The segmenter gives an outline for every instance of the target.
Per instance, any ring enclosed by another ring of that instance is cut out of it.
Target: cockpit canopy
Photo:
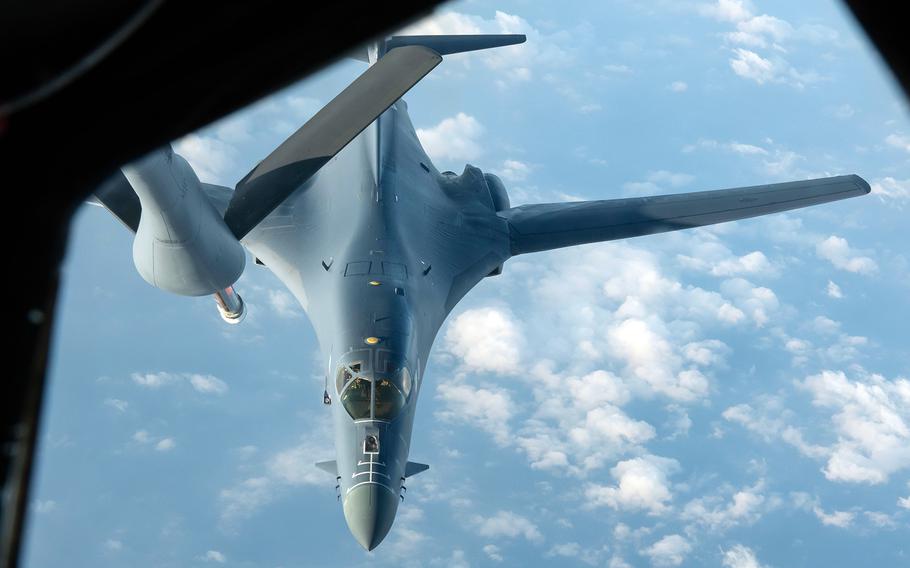
[[[383,349],[353,351],[344,357],[336,372],[336,388],[343,406],[353,419],[358,420],[372,419],[390,421],[395,419],[407,403],[413,387],[412,374],[406,360],[399,354]]]

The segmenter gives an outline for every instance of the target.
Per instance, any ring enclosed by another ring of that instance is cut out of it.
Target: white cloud
[[[737,544],[723,552],[723,557],[722,562],[724,567],[729,568],[766,568],[759,561],[754,551],[748,547],[741,544]]]
[[[903,201],[910,200],[910,179],[897,179],[890,176],[871,181],[871,193],[883,200]]]
[[[228,388],[227,383],[216,377],[211,375],[191,374],[187,374],[186,378],[197,392],[208,394],[214,394],[221,395],[227,392]]]
[[[752,80],[759,84],[773,81],[778,78],[781,71],[777,68],[773,62],[764,58],[752,51],[741,48],[734,48],[735,57],[729,60],[730,65],[734,73],[744,78]]]
[[[496,538],[500,537],[511,538],[522,537],[532,542],[538,542],[543,540],[543,536],[536,525],[527,518],[510,511],[501,510],[491,517],[484,517],[476,514],[471,520],[472,525],[479,535],[490,538]]]
[[[767,505],[765,496],[760,493],[761,483],[753,487],[748,487],[735,492],[730,497],[729,501],[725,501],[720,495],[711,496],[694,499],[685,505],[681,515],[683,519],[701,524],[710,530],[722,532],[736,526],[753,524],[760,518]]]
[[[406,28],[399,33],[405,35],[474,34],[526,34],[527,43],[477,52],[445,56],[450,63],[459,62],[470,71],[472,62],[479,61],[496,76],[496,84],[501,88],[506,88],[514,84],[528,82],[534,78],[536,69],[540,67],[558,68],[567,65],[572,59],[570,53],[559,46],[559,40],[563,39],[564,34],[544,35],[520,16],[498,11],[489,19],[453,11],[445,11],[433,15]]]
[[[824,512],[821,508],[816,506],[813,510],[818,519],[826,526],[833,526],[841,528],[848,528],[853,522],[855,515],[853,512],[843,511],[834,511],[829,514]]]
[[[674,92],[685,92],[688,88],[687,82],[679,81],[675,81],[669,85],[668,89]]]
[[[902,508],[910,510],[910,496],[906,496],[908,497],[899,497],[897,501],[898,506],[902,507]]]
[[[462,112],[458,112],[454,117],[445,118],[435,127],[415,130],[424,149],[433,160],[473,160],[481,156],[482,150],[479,140],[484,131],[484,127],[473,117]]]
[[[891,516],[883,512],[871,511],[864,511],[863,515],[868,519],[870,523],[879,528],[890,529],[896,528],[897,524]]]
[[[492,544],[488,544],[483,547],[483,551],[492,561],[497,562],[503,562],[503,557],[501,551],[498,546]]]
[[[699,11],[704,15],[726,22],[736,22],[745,20],[752,17],[753,11],[752,4],[747,0],[719,0],[715,3],[698,5]]]
[[[466,368],[473,371],[490,371],[500,374],[514,374],[525,370],[520,364],[524,341],[518,324],[508,310],[496,308],[480,308],[468,310],[458,315],[450,324],[445,335],[446,348],[461,359]]]
[[[469,424],[488,432],[499,445],[507,445],[510,440],[509,422],[514,404],[508,392],[501,389],[476,388],[465,384],[455,383],[440,383],[437,388],[437,399],[443,403],[444,408],[436,413],[437,417],[445,422]]]
[[[165,452],[172,450],[176,445],[175,441],[171,438],[162,438],[155,446],[156,451]]]
[[[650,557],[652,564],[658,567],[679,566],[684,560],[686,556],[692,549],[691,544],[683,537],[677,534],[673,534],[664,537],[649,547],[641,551],[641,554]]]
[[[660,515],[667,511],[672,494],[666,477],[680,470],[677,460],[651,455],[619,462],[611,471],[611,475],[617,482],[617,486],[605,486],[592,483],[585,488],[585,496],[589,506],[596,507],[605,505],[617,510],[628,511],[646,511],[651,515]]]
[[[123,545],[122,541],[115,539],[108,539],[102,544],[106,551],[113,552],[118,552],[123,549]]]
[[[495,172],[507,181],[515,182],[524,181],[530,173],[532,168],[529,164],[513,159],[506,159],[503,163],[500,169]]]
[[[728,145],[729,149],[735,153],[743,155],[767,155],[768,151],[761,147],[754,145],[736,142],[730,142]]]
[[[577,557],[581,551],[581,545],[576,542],[570,542],[568,543],[556,544],[547,552],[547,556]]]
[[[851,380],[841,371],[825,371],[808,377],[799,385],[813,396],[813,406],[834,409],[831,421],[838,440],[830,447],[828,461],[823,471],[828,479],[833,481],[877,484],[886,482],[890,475],[910,467],[910,381],[902,377],[890,382],[880,375],[872,375],[856,380]]]
[[[219,520],[223,528],[234,529],[238,522],[249,517],[291,489],[303,486],[328,486],[332,481],[331,477],[323,471],[315,467],[315,463],[324,456],[332,456],[334,451],[328,444],[331,439],[331,433],[327,424],[323,423],[311,428],[301,443],[275,452],[269,457],[255,462],[261,464],[261,470],[249,476],[249,465],[243,465],[241,471],[245,474],[244,478],[231,486],[221,490],[219,494]]]
[[[171,373],[161,372],[159,373],[145,373],[147,374],[133,373],[131,376],[133,381],[137,384],[141,386],[153,389],[161,388],[159,387],[176,382],[180,380],[181,376]]]
[[[635,195],[652,195],[664,192],[666,187],[675,188],[687,185],[694,181],[695,177],[689,174],[664,170],[650,171],[644,181],[634,181],[623,184],[623,188],[627,193]]]
[[[120,412],[125,412],[129,405],[127,401],[119,399],[113,398],[108,398],[104,400],[104,404],[113,408]]]
[[[910,136],[905,135],[901,134],[893,133],[886,137],[885,142],[889,145],[904,151],[910,153]]]
[[[224,563],[228,560],[225,555],[219,551],[215,550],[208,550],[202,558],[202,560],[206,562]]]
[[[237,159],[237,150],[232,144],[213,136],[206,136],[193,133],[186,136],[175,142],[174,150],[188,161],[201,182],[227,185],[231,183],[225,176]]]
[[[284,290],[276,289],[270,289],[268,292],[268,302],[274,312],[280,317],[289,319],[298,318],[303,315],[300,309],[297,301],[291,294]]]
[[[821,80],[820,76],[812,71],[805,72],[797,70],[781,55],[788,52],[784,45],[789,39],[805,39],[809,41],[829,41],[836,38],[836,31],[833,38],[821,32],[825,31],[834,32],[828,28],[805,26],[796,31],[788,21],[766,14],[756,15],[750,3],[734,0],[720,0],[713,4],[697,6],[701,14],[734,25],[732,30],[721,34],[727,43],[742,47],[733,47],[732,51],[734,55],[729,61],[731,68],[735,74],[760,84],[771,83],[785,83],[801,90],[805,85]],[[766,57],[755,50],[771,49],[773,54]]]
[[[740,278],[734,278],[723,282],[720,289],[727,295],[733,297],[735,305],[752,319],[758,327],[763,327],[774,313],[779,309],[779,302],[774,292],[770,288],[759,286],[754,286],[747,280]]]
[[[829,280],[827,285],[826,292],[827,296],[834,299],[841,299],[844,297],[843,293],[841,289],[837,284],[830,280]]]
[[[143,444],[150,442],[151,438],[149,434],[146,430],[140,430],[133,433],[132,439],[137,442]]]
[[[134,382],[143,387],[151,389],[158,389],[166,385],[177,384],[185,381],[191,385],[194,390],[203,394],[207,394],[224,395],[228,390],[228,385],[222,380],[212,375],[206,375],[195,373],[179,373],[160,372],[156,373],[134,373],[130,376]]]
[[[871,258],[867,256],[862,256],[856,251],[850,247],[846,239],[833,235],[816,244],[816,252],[819,257],[827,260],[833,264],[836,268],[855,273],[868,274],[878,271],[877,263]]]
[[[708,272],[715,276],[731,276],[756,274],[761,275],[771,275],[776,272],[774,267],[762,251],[755,251],[739,257],[731,254],[729,250],[723,247],[726,253],[724,257],[713,259],[701,254],[695,256],[679,255],[678,259],[686,267]]]
[[[855,109],[850,105],[845,103],[836,107],[832,110],[832,114],[837,118],[842,119],[847,119],[852,117],[855,113]]]
[[[708,390],[708,380],[698,369],[685,369],[676,371],[678,357],[674,353],[673,345],[654,324],[638,318],[630,318],[607,328],[607,344],[609,353],[617,359],[625,361],[629,374],[649,387],[653,391],[681,401],[691,401],[706,395]]]

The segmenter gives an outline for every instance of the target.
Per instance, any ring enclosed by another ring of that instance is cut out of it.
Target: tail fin
[[[431,35],[409,36],[393,36],[385,41],[384,51],[387,52],[395,48],[413,45],[417,45],[429,48],[441,55],[445,55],[506,46],[523,43],[527,40],[525,34],[486,34],[484,35]]]
[[[440,55],[446,55],[519,44],[525,42],[527,37],[523,34],[479,34],[477,35],[429,35],[393,36],[386,39],[371,43],[351,53],[351,57],[372,64],[379,58],[393,49],[408,46],[420,46],[428,48]]]

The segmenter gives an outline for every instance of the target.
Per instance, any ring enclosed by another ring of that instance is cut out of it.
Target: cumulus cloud
[[[501,88],[530,81],[534,78],[537,68],[558,68],[569,63],[572,58],[568,51],[560,47],[559,40],[563,38],[558,33],[547,37],[520,16],[496,10],[492,19],[448,10],[440,12],[413,24],[400,32],[404,35],[477,34],[526,34],[527,43],[473,53],[446,56],[450,63],[459,62],[466,69],[471,69],[472,62],[478,61],[496,76],[495,83]]]
[[[649,547],[641,551],[641,554],[649,557],[654,566],[661,567],[679,566],[684,560],[686,556],[692,549],[691,545],[683,536],[676,534],[672,534],[662,538]]]
[[[679,255],[677,258],[683,266],[709,273],[715,276],[762,275],[772,275],[776,273],[775,268],[764,254],[760,251],[754,251],[741,256],[735,256],[725,247],[718,245],[720,255],[713,257],[702,254],[703,250],[696,250],[697,256]]]
[[[843,511],[834,511],[830,513],[827,513],[819,507],[815,507],[813,510],[817,518],[821,521],[823,525],[841,528],[848,528],[853,522],[855,515],[853,512]]]
[[[687,82],[679,81],[673,81],[668,87],[668,89],[674,92],[685,92],[688,88]]]
[[[667,188],[679,188],[690,184],[695,179],[694,175],[679,172],[675,172],[664,170],[650,171],[643,181],[638,181],[628,182],[623,185],[623,189],[629,194],[634,195],[652,195],[666,192]]]
[[[492,544],[488,544],[483,547],[483,551],[492,561],[497,562],[503,562],[503,557],[500,550],[498,546]]]
[[[738,0],[719,0],[715,3],[698,5],[698,10],[701,14],[733,26],[732,30],[721,34],[727,44],[732,44],[733,57],[728,61],[735,74],[760,84],[769,83],[785,83],[800,89],[821,79],[814,71],[805,72],[795,69],[782,55],[787,51],[784,46],[789,39],[803,39],[814,42],[836,40],[836,32],[823,26],[805,26],[797,30],[786,20],[767,14],[756,14],[751,3]],[[756,51],[769,49],[773,52],[764,56]],[[834,32],[833,39],[829,32]]]
[[[206,562],[212,562],[222,564],[226,563],[227,559],[225,555],[219,551],[215,550],[209,550],[200,558]]]
[[[468,310],[458,315],[448,327],[445,337],[446,348],[460,358],[468,369],[474,371],[490,371],[500,374],[515,374],[524,370],[518,363],[522,360],[523,338],[517,323],[509,310],[491,307]]]
[[[893,133],[886,137],[885,142],[889,145],[904,151],[910,154],[910,136],[905,135],[901,134]]]
[[[833,481],[877,484],[886,482],[890,475],[910,467],[910,380],[903,378],[890,381],[876,374],[852,381],[842,371],[824,371],[803,380],[799,385],[811,394],[814,406],[835,410],[830,420],[838,438],[831,447],[824,473],[827,478]]]
[[[837,284],[830,280],[829,279],[826,289],[826,293],[828,297],[835,299],[841,299],[844,297],[841,288]]]
[[[469,424],[488,432],[499,445],[507,445],[511,439],[509,424],[514,404],[507,390],[490,388],[478,388],[458,383],[442,383],[437,388],[437,399],[443,403],[444,408],[436,413],[437,417],[445,422]]]
[[[143,387],[154,390],[169,385],[187,383],[196,391],[203,394],[223,395],[228,391],[228,385],[224,381],[212,375],[206,375],[195,373],[181,373],[160,372],[156,373],[133,373],[131,377],[134,383]]]
[[[901,377],[890,381],[877,374],[861,374],[859,378],[849,379],[843,371],[826,370],[797,383],[798,387],[812,395],[812,405],[824,411],[831,410],[830,423],[836,439],[828,445],[807,442],[802,431],[790,424],[791,413],[784,410],[780,401],[772,397],[765,397],[756,403],[757,408],[745,403],[729,407],[723,413],[724,419],[739,424],[759,435],[766,441],[780,440],[794,447],[805,456],[826,461],[822,471],[827,479],[837,482],[879,484],[887,482],[890,476],[910,467],[910,380]]]
[[[686,504],[680,516],[685,520],[697,523],[712,531],[722,532],[736,526],[753,524],[759,519],[767,506],[766,498],[761,492],[762,483],[758,483],[754,486],[741,489],[733,493],[727,501],[722,495],[714,495],[695,499]]]
[[[524,181],[530,173],[532,168],[529,164],[513,159],[506,159],[498,170],[495,170],[495,173],[507,181],[516,182]]]
[[[759,84],[761,84],[775,80],[779,76],[780,72],[772,61],[764,58],[752,51],[741,48],[737,48],[733,50],[734,56],[729,62],[732,69],[737,75],[754,81]]]
[[[490,538],[517,538],[522,537],[531,542],[538,542],[543,540],[543,536],[535,523],[525,517],[510,511],[501,510],[489,517],[478,515],[472,516],[471,523],[478,535]]]
[[[126,401],[121,399],[112,398],[108,398],[104,400],[104,405],[111,407],[120,412],[125,412],[130,404]]]
[[[614,486],[607,486],[591,483],[585,488],[585,497],[590,507],[606,506],[623,511],[646,511],[651,515],[660,515],[667,511],[672,495],[667,477],[680,469],[677,460],[651,455],[619,462],[611,471],[611,475],[618,483]]]
[[[263,507],[294,488],[315,485],[325,485],[332,480],[325,472],[313,466],[321,457],[333,455],[333,450],[327,445],[332,436],[327,426],[313,427],[305,438],[299,444],[279,450],[263,460],[261,470],[250,476],[248,467],[243,468],[244,478],[219,492],[219,519],[221,527],[232,531],[239,522],[252,516]]]
[[[418,128],[416,132],[424,149],[433,160],[473,160],[479,157],[483,151],[479,141],[485,129],[478,120],[473,117],[460,111],[453,117],[446,118],[432,128]]]
[[[289,319],[298,318],[303,315],[295,298],[288,291],[277,289],[267,290],[268,296],[268,302],[273,311],[280,317]]]
[[[754,551],[748,547],[741,544],[735,544],[734,546],[724,551],[722,561],[724,567],[729,568],[766,568],[759,561]]]
[[[878,265],[873,259],[867,256],[863,256],[855,250],[850,247],[846,239],[834,235],[832,235],[816,244],[816,252],[819,257],[829,261],[836,268],[850,272],[862,274],[870,274],[878,271]]]
[[[165,452],[172,450],[176,445],[175,441],[171,438],[164,438],[156,443],[155,447],[156,451]]]
[[[779,307],[779,302],[776,295],[771,289],[761,286],[755,286],[750,282],[742,278],[733,278],[722,283],[721,290],[727,295],[733,298],[735,305],[752,319],[758,327],[764,326]]]
[[[890,201],[901,202],[910,200],[910,179],[898,179],[888,176],[873,181],[870,185],[872,194],[877,196],[884,201]]]

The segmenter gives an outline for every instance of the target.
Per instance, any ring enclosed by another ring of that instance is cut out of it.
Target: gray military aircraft
[[[448,54],[522,43],[524,35],[473,35],[465,36],[393,36],[367,47],[362,56],[371,67],[261,162],[232,189],[200,182],[187,161],[166,147],[124,167],[96,191],[96,199],[135,232],[133,256],[136,269],[151,285],[186,297],[213,294],[223,319],[237,324],[246,311],[233,286],[245,268],[245,247],[283,282],[302,305],[314,327],[326,365],[324,402],[331,405],[335,432],[336,460],[316,464],[335,476],[345,518],[356,541],[370,551],[389,533],[408,478],[429,468],[408,459],[414,417],[430,349],[442,323],[461,298],[485,277],[500,274],[507,259],[516,255],[588,243],[633,237],[747,218],[868,194],[871,188],[861,177],[851,175],[694,193],[635,198],[512,206],[500,178],[467,164],[461,174],[438,171],[421,146],[401,97]]]

